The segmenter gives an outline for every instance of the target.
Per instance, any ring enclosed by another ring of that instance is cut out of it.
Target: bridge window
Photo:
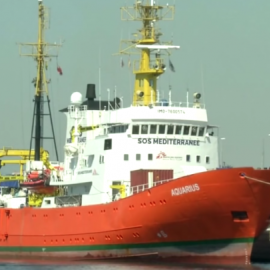
[[[119,126],[119,133],[125,133],[128,128],[128,125],[123,125]]]
[[[132,134],[139,134],[140,128],[140,126],[138,125],[133,125],[132,130]]]
[[[157,125],[150,125],[150,134],[156,134],[157,132]]]
[[[108,133],[112,134],[113,133],[125,133],[128,128],[128,125],[119,125],[117,126],[113,126],[108,128]]]
[[[209,164],[210,162],[210,157],[207,156],[206,159],[206,163]]]
[[[104,150],[108,150],[112,149],[112,139],[106,139],[104,142]]]
[[[198,127],[194,127],[194,125],[191,129],[191,136],[196,136],[197,134]]]
[[[148,125],[142,125],[141,130],[141,134],[148,134]]]
[[[174,134],[174,125],[168,125],[167,128],[167,134],[170,135]]]
[[[205,127],[199,127],[198,137],[199,136],[204,136],[204,133]]]
[[[200,156],[196,156],[196,159],[197,163],[200,163],[201,159]]]
[[[186,161],[189,162],[190,162],[191,158],[190,155],[186,155]]]
[[[213,128],[208,128],[207,132],[209,135],[210,136],[214,136],[214,132]]]
[[[178,135],[180,135],[181,134],[182,126],[178,126],[180,125],[176,126],[175,134]]]
[[[124,161],[128,161],[129,159],[129,155],[128,154],[124,154]]]
[[[140,154],[136,154],[136,160],[139,161],[141,160],[141,155]]]
[[[189,135],[190,127],[191,126],[184,126],[184,135]]]
[[[159,132],[157,133],[161,134],[165,134],[165,127],[167,126],[163,125],[159,125]]]
[[[153,160],[153,154],[148,154],[148,160]]]
[[[108,128],[108,133],[111,133],[109,134],[114,133],[115,133],[115,127],[112,127]]]

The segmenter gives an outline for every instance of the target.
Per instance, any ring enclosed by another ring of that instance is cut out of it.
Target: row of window
[[[125,133],[128,128],[128,125],[119,125],[117,126],[113,126],[108,128],[107,131],[108,134],[119,133]]]
[[[136,135],[143,134],[157,134],[178,135],[183,135],[200,136],[200,137],[204,136],[205,131],[205,127],[192,126],[186,125],[169,125],[159,124],[161,125],[152,124],[150,125],[144,124],[142,125],[133,125],[132,128],[132,134]]]
[[[195,126],[183,125],[174,125],[172,124],[168,125],[162,124],[156,125],[158,124],[154,124],[146,125],[148,124],[144,124],[142,125],[133,125],[132,128],[132,134],[137,135],[142,134],[146,135],[149,134],[153,134],[153,135],[157,134],[178,135],[184,135],[197,136],[201,137],[204,136],[206,128],[204,127]],[[127,124],[125,125],[121,125],[109,127],[105,132],[105,133],[109,134],[120,133],[124,133],[128,130],[128,126]],[[215,135],[214,134],[213,132],[209,132],[210,137],[211,136]]]
[[[84,156],[84,160],[82,160],[83,164],[84,167],[91,168],[94,160],[94,155],[89,155],[85,157]],[[71,158],[70,165],[70,169],[75,169],[77,165],[78,161],[78,156],[74,156],[76,157]],[[104,156],[103,158],[103,164],[104,162]]]
[[[201,163],[201,156],[196,155],[198,156],[196,156],[196,161],[197,163]],[[207,156],[205,158],[205,163],[208,164],[210,163],[210,158],[211,157]],[[186,155],[186,160],[187,162],[191,162],[191,156],[190,155]]]
[[[186,155],[186,160],[187,162],[191,162],[192,161],[191,156],[192,155]],[[201,163],[201,156],[197,155],[196,157],[196,161],[197,163]],[[205,163],[208,164],[210,163],[210,158],[211,157],[207,156],[205,158]],[[129,156],[128,154],[124,154],[124,161],[128,161],[129,160]],[[141,160],[141,154],[136,154],[136,160],[139,161]],[[153,160],[153,154],[148,154],[148,160]]]
[[[129,155],[128,154],[124,154],[124,161],[128,161],[129,159]],[[141,160],[141,154],[136,154],[136,160],[139,161]],[[148,154],[148,160],[153,160],[153,154]]]

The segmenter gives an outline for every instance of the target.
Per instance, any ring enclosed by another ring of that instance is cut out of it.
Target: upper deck
[[[108,110],[102,109],[104,110],[87,110],[87,106],[80,107],[81,116],[84,119],[82,124],[88,126],[92,126],[111,125],[119,123],[128,123],[140,121],[157,121],[168,122],[172,121],[177,122],[181,121],[183,122],[187,122],[191,121],[197,123],[208,123],[207,112],[203,105],[198,103],[167,102],[167,101],[154,103],[148,106],[132,106],[125,108],[119,108]],[[68,107],[68,113],[71,118],[73,118],[72,115],[75,110],[73,105]]]

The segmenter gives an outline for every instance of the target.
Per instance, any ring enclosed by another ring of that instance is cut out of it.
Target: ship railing
[[[144,191],[148,189],[149,189],[149,187],[148,182],[147,184],[143,184],[131,187],[130,191],[130,195],[136,194]],[[164,184],[165,183],[169,182],[175,179],[173,178],[169,179],[167,179],[153,182],[153,187]]]
[[[201,109],[205,109],[205,104],[197,102],[174,102],[166,100],[162,100],[157,102],[153,102],[148,106],[157,107],[161,107],[163,108],[161,112],[181,113],[181,109],[179,108],[190,108]],[[141,107],[142,105],[142,104],[138,102],[138,104],[132,106],[138,107]],[[166,111],[166,107],[169,107],[168,111],[167,109]],[[178,108],[179,109],[174,109],[174,108]],[[173,107],[173,109],[170,108]]]
[[[82,199],[80,195],[77,195],[73,196],[59,196],[55,197],[55,204],[60,207],[71,206],[80,206],[81,204]]]
[[[157,58],[154,59],[156,60],[150,60],[149,66],[153,73],[154,72],[162,69],[164,70],[166,69],[165,60],[159,57]],[[141,66],[141,60],[135,60],[133,63],[133,72],[136,72],[140,70]],[[128,66],[131,66],[131,64],[129,61]]]
[[[203,109],[205,108],[205,104],[193,102],[188,102],[190,103],[184,102],[171,102],[166,100],[163,100],[153,103],[153,106],[158,107],[168,107],[185,108],[192,108]]]

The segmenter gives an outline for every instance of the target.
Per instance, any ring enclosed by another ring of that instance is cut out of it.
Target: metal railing
[[[81,205],[81,201],[82,199],[80,195],[76,196],[61,196],[55,197],[55,204],[58,206],[64,207],[65,206],[79,206]]]
[[[147,182],[147,184],[143,184],[131,187],[130,190],[130,195],[136,194],[144,191],[148,189],[149,189],[148,184]],[[171,179],[162,180],[154,182],[153,183],[153,187],[164,184],[165,183],[169,182],[175,179],[173,178]]]
[[[153,103],[153,106],[160,107],[169,107],[186,108],[192,108],[203,109],[205,108],[205,104],[197,102],[175,102],[167,100],[163,100]]]
[[[164,109],[164,113],[166,111],[166,107],[169,107],[168,111],[169,110],[175,110],[170,108],[172,107],[177,108],[192,108],[201,109],[205,109],[205,104],[197,102],[176,102],[164,99],[161,100],[156,102],[152,102],[149,106],[156,107],[161,107]],[[133,107],[142,107],[142,106],[139,101],[138,104],[133,105]],[[176,113],[178,113],[177,111]]]

